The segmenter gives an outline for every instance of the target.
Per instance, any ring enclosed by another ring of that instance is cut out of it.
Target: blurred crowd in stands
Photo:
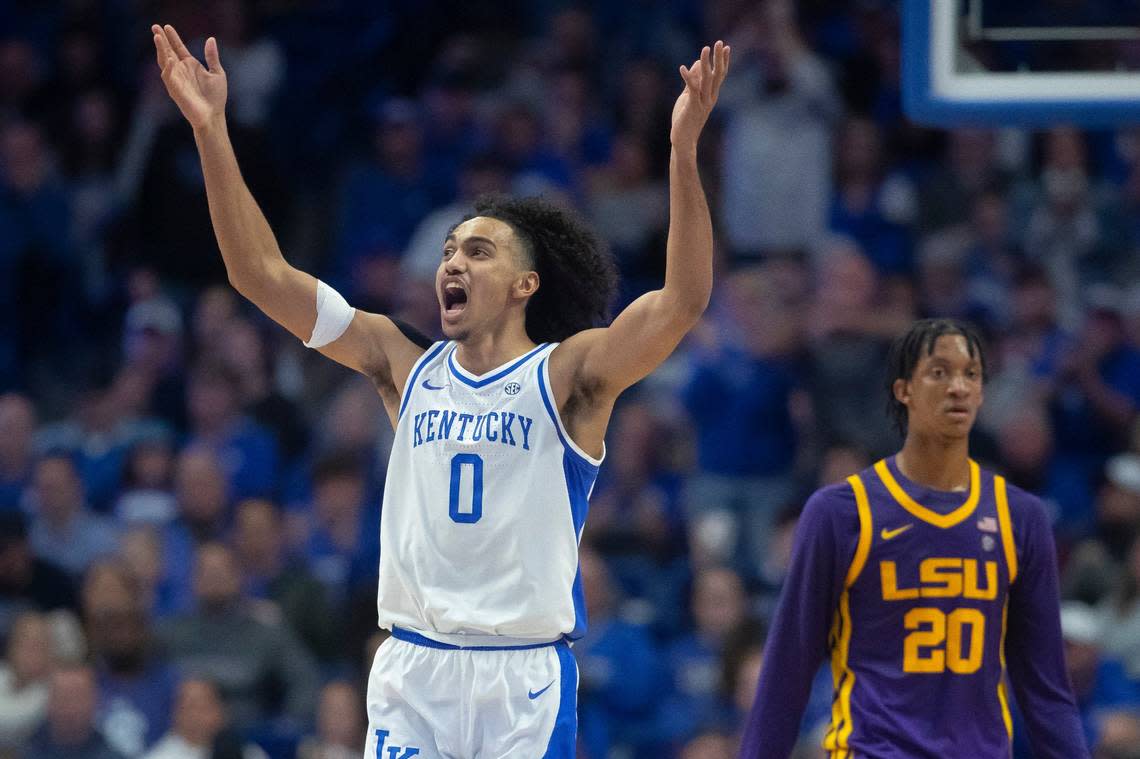
[[[989,384],[972,454],[1046,500],[1057,532],[1070,672],[1097,757],[1127,757],[1140,740],[1140,130],[924,130],[900,112],[898,5],[882,0],[744,0],[435,2],[402,0],[27,0],[0,4],[0,712],[0,757],[58,757],[359,757],[363,738],[363,681],[383,633],[374,625],[379,506],[391,429],[370,383],[305,349],[229,289],[212,234],[193,137],[160,86],[148,24],[173,23],[196,51],[215,34],[229,79],[229,125],[243,171],[291,262],[336,285],[354,306],[398,315],[431,336],[439,332],[432,281],[446,231],[483,191],[541,194],[582,211],[609,243],[623,272],[622,304],[663,278],[669,112],[682,84],[675,68],[717,37],[732,43],[735,64],[702,145],[702,172],[716,220],[719,276],[708,316],[670,360],[617,407],[581,550],[591,629],[578,644],[580,753],[585,759],[728,758],[763,662],[763,641],[805,495],[891,453],[899,443],[886,418],[885,353],[889,340],[919,315],[969,318],[988,338]],[[818,730],[830,711],[830,677],[823,673],[804,725],[803,757],[819,757]]]

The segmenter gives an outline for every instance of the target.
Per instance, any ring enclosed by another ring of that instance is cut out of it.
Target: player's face
[[[477,217],[460,224],[444,242],[441,262],[436,274],[436,290],[440,308],[443,331],[448,339],[462,340],[473,334],[492,328],[511,304],[521,304],[534,293],[538,284],[537,274],[524,268],[522,250],[512,227],[499,219]]]
[[[962,438],[968,435],[983,400],[983,377],[980,359],[976,352],[971,356],[966,338],[955,333],[938,337],[931,353],[920,358],[910,380],[896,380],[894,387],[896,398],[908,408],[908,429],[912,432],[951,438]]]

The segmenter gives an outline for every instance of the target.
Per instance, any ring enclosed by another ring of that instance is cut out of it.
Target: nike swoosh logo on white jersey
[[[549,684],[537,692],[533,691],[528,691],[528,696],[532,701],[540,696],[553,685],[554,681],[553,679]]]
[[[441,390],[446,386],[435,386],[431,385],[428,379],[424,379],[422,383],[422,387],[428,390]]]

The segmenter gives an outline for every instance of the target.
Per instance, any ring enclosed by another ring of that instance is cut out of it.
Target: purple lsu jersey
[[[964,503],[944,514],[918,503],[903,490],[884,461],[874,467],[874,473],[849,477],[860,521],[860,540],[836,611],[830,636],[832,673],[836,696],[824,745],[836,757],[848,757],[850,747],[863,745],[869,753],[894,745],[913,755],[997,757],[1008,755],[1012,726],[1004,682],[1004,643],[1008,589],[1018,573],[1006,489],[1001,477],[981,477],[979,466],[970,461],[971,487]],[[930,724],[915,731],[915,714],[929,714]]]
[[[812,676],[823,658],[830,661],[834,694],[823,746],[832,759],[1009,758],[1012,734],[1007,679],[1013,683],[1038,757],[1088,757],[1064,665],[1059,624],[1056,566],[1051,532],[1039,501],[970,461],[970,488],[964,493],[937,491],[908,481],[891,458],[812,496],[800,522],[792,564],[765,653],[764,671],[745,732],[742,757],[786,757],[794,744]]]

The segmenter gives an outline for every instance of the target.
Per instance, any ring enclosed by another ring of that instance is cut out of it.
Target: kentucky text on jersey
[[[464,647],[545,644],[562,638],[577,639],[586,632],[586,610],[578,564],[578,543],[601,460],[584,452],[568,437],[551,395],[547,362],[557,345],[544,344],[488,372],[476,376],[460,365],[455,342],[435,343],[415,364],[406,382],[392,446],[381,515],[377,608],[380,626],[414,632],[433,642]]]
[[[524,450],[530,451],[530,432],[534,420],[530,417],[503,410],[489,411],[483,414],[460,413],[453,410],[433,408],[413,415],[413,447],[436,441],[450,440],[479,442],[484,439],[488,442],[520,447]]]

